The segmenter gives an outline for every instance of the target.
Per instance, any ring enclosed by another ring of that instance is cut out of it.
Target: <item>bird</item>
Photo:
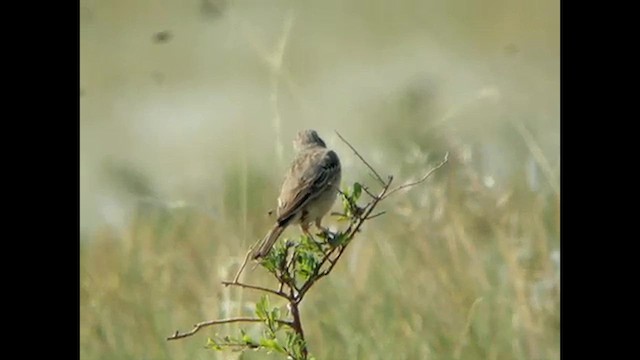
[[[312,222],[323,232],[327,231],[322,225],[322,219],[331,208],[336,200],[341,180],[341,164],[338,156],[334,151],[327,149],[326,145],[315,130],[307,129],[298,132],[293,142],[294,150],[296,154],[284,178],[278,200],[276,223],[262,240],[253,255],[253,259],[257,260],[266,257],[281,234],[290,225],[300,225],[303,234],[309,235],[309,228]]]

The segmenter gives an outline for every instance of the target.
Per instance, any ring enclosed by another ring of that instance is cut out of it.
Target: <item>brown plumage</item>
[[[253,255],[255,260],[266,256],[287,226],[294,224],[299,224],[303,232],[307,235],[310,223],[314,222],[319,229],[323,230],[321,223],[323,217],[331,208],[336,199],[341,179],[341,168],[339,159],[335,152],[327,149],[325,143],[314,130],[304,130],[299,132],[294,142],[294,147],[297,153],[285,177],[278,200],[277,217],[276,224],[263,239],[260,245]]]

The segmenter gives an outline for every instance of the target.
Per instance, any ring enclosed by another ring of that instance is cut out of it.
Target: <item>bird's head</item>
[[[293,142],[294,150],[299,151],[310,147],[319,146],[325,148],[327,147],[324,142],[319,136],[315,130],[307,129],[309,130],[305,130],[299,131],[296,137]]]

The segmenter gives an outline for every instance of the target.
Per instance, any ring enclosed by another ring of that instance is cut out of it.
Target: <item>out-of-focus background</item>
[[[560,291],[559,212],[560,22],[558,1],[504,0],[302,1],[286,0],[80,0],[81,225],[80,262],[81,359],[263,359],[278,357],[261,353],[220,353],[204,349],[207,336],[237,333],[238,325],[208,328],[189,338],[168,343],[165,338],[177,330],[188,330],[197,321],[252,314],[250,305],[260,294],[221,287],[220,281],[231,279],[247,250],[273,223],[266,213],[275,206],[281,180],[292,155],[291,141],[297,130],[313,127],[340,156],[343,164],[343,187],[358,181],[375,188],[375,182],[334,130],[346,137],[383,175],[394,174],[397,184],[417,179],[449,152],[450,162],[426,182],[380,204],[388,213],[367,223],[332,274],[311,290],[302,307],[302,319],[311,352],[319,359],[559,359]],[[245,274],[248,282],[272,284],[261,268]],[[284,233],[296,237],[297,228]],[[334,229],[341,224],[327,220]]]

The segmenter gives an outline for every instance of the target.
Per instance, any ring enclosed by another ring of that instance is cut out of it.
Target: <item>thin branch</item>
[[[355,154],[373,173],[382,186],[386,185],[382,178],[372,166],[367,162],[351,144],[345,139],[344,139],[338,131],[335,131],[338,136]]]
[[[365,219],[366,220],[370,220],[377,217],[382,215],[386,213],[386,211],[382,211],[378,213],[370,216]]]
[[[302,326],[298,307],[298,303],[292,301],[290,304],[290,309],[293,320],[291,326],[296,333],[300,336],[301,340],[305,341],[304,332]],[[302,351],[303,359],[307,359],[308,351],[307,346],[303,346]]]
[[[391,175],[388,180],[384,185],[382,191],[369,203],[365,206],[365,210],[363,214],[359,217],[355,223],[355,227],[352,227],[354,223],[351,224],[347,230],[348,239],[352,239],[358,232],[363,224],[369,217],[378,203],[384,199],[389,188],[393,180]],[[337,257],[334,259],[332,264],[326,273],[328,274],[339,259],[346,248],[345,244],[340,250]]]
[[[296,270],[295,268],[296,266],[295,257],[296,249],[294,248],[290,257],[289,255],[289,251],[293,246],[294,244],[288,240],[285,245],[285,252],[286,254],[285,259],[286,263],[284,269],[280,269],[280,275],[277,271],[277,268],[273,274],[276,278],[280,284],[280,292],[285,284],[289,287],[289,291],[288,300],[291,302],[295,298],[294,291],[297,292],[298,290],[296,286],[295,280],[295,276],[291,278],[290,274],[295,274]]]
[[[367,172],[367,175],[372,178],[372,179],[378,181],[379,183],[380,179],[370,172]]]
[[[226,286],[238,286],[244,288],[256,290],[270,293],[283,298],[289,301],[291,300],[288,295],[281,291],[278,291],[271,289],[259,286],[241,283],[236,281],[232,282],[226,281],[222,281],[222,284]]]
[[[336,247],[328,252],[320,262],[315,268],[312,274],[303,285],[300,289],[297,296],[296,303],[300,303],[303,299],[306,293],[316,281],[323,276],[319,276],[319,272],[322,267],[338,247]],[[334,266],[330,266],[331,269]]]
[[[229,342],[225,342],[217,345],[221,347],[221,348],[224,347],[234,349],[231,351],[243,351],[241,350],[245,348],[248,349],[256,349],[260,348],[260,345],[258,344],[242,342],[238,343]]]
[[[364,185],[362,185],[362,189],[373,199],[377,198],[376,197],[376,195],[375,195],[369,191],[368,187]]]
[[[328,259],[331,265],[324,271],[318,274],[316,281],[322,277],[326,276],[330,273],[337,262],[337,261],[345,250],[346,249],[346,245],[339,247],[339,249],[338,254],[334,260]]]
[[[184,333],[180,333],[177,331],[171,336],[166,338],[168,340],[174,340],[192,336],[202,328],[214,325],[226,324],[228,323],[245,322],[249,323],[256,322],[264,322],[264,320],[256,318],[231,318],[229,319],[215,320],[203,322],[195,324],[193,329],[191,331]],[[278,323],[292,327],[293,323],[289,321],[276,320]]]
[[[238,283],[238,281],[243,271],[247,264],[250,257],[253,252],[254,247],[256,246],[257,242],[252,246],[250,247],[241,266],[238,271],[233,281],[234,283]]]
[[[385,195],[380,199],[382,200],[391,195],[397,191],[408,187],[414,186],[423,182],[432,174],[441,167],[448,162],[448,158],[449,154],[447,151],[443,160],[423,176],[420,180],[410,183],[401,185],[391,190]]]
[[[285,267],[285,272],[289,274],[294,273],[295,273],[295,248],[293,253],[290,257],[289,254],[289,250],[291,247],[289,242],[285,243],[286,249],[286,258],[288,258],[288,261]],[[294,269],[294,272],[289,271],[293,265]],[[281,285],[283,284],[281,281]]]

